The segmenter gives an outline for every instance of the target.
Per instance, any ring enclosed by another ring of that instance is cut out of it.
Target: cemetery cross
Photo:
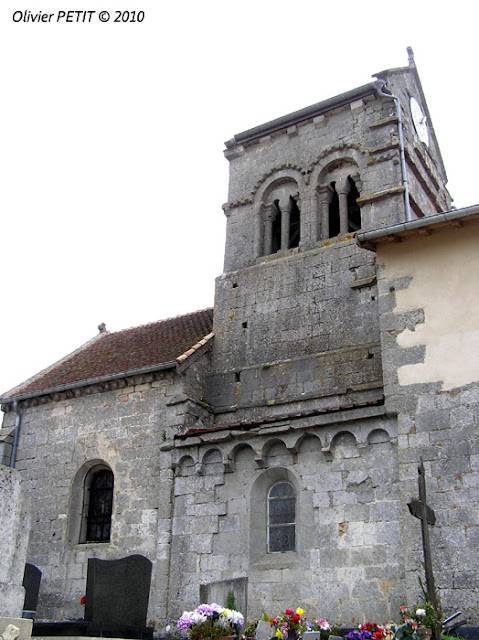
[[[407,505],[411,514],[421,520],[421,525],[423,549],[426,583],[427,596],[438,618],[438,603],[436,594],[432,563],[431,548],[429,534],[428,525],[434,526],[436,519],[434,510],[427,505],[426,496],[426,486],[424,465],[421,457],[418,469],[418,477],[419,499],[413,498]],[[440,640],[440,628],[433,629],[434,640]]]

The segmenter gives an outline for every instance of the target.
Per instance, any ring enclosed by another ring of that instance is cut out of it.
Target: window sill
[[[252,567],[259,570],[274,568],[296,568],[300,566],[300,561],[297,552],[276,552],[272,553],[268,553],[252,563]]]

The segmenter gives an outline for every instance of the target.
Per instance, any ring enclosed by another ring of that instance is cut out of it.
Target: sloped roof
[[[3,400],[23,395],[75,384],[84,381],[122,373],[126,373],[148,367],[161,367],[167,363],[175,364],[178,358],[188,352],[212,332],[213,318],[213,308],[207,309],[116,332],[107,332],[101,333],[79,349],[15,388],[3,396]]]

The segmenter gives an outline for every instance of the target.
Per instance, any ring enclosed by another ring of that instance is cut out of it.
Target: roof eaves
[[[409,221],[388,226],[384,228],[361,232],[356,233],[355,238],[360,247],[369,244],[374,244],[388,238],[413,232],[422,229],[460,221],[467,221],[475,218],[479,216],[479,204],[464,208],[453,210],[446,212],[420,218]]]
[[[70,383],[24,393],[15,395],[0,397],[0,404],[11,404],[15,401],[18,401],[74,389],[96,384],[103,383],[117,379],[169,369],[175,368],[177,364],[175,360],[123,371],[104,375],[93,378],[89,378]]]
[[[43,369],[26,380],[17,385],[8,391],[2,396],[0,396],[0,401],[5,401],[11,397],[19,397],[14,393],[18,390],[31,384],[45,375],[66,361],[75,356],[83,350],[100,340],[111,332],[103,332],[96,335],[78,348],[61,358],[57,361]]]
[[[315,104],[263,124],[235,135],[232,141],[225,143],[227,147],[252,141],[258,138],[264,137],[277,131],[296,124],[307,119],[311,119],[335,108],[340,107],[369,94],[376,92],[378,81],[375,81]]]

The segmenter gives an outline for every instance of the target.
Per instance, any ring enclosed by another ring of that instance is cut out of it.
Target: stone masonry
[[[461,261],[444,273],[439,268],[454,247],[459,256],[466,236],[454,236],[454,243],[433,244],[437,227],[461,233],[461,213],[440,214],[451,206],[442,159],[412,55],[407,67],[382,72],[369,84],[242,133],[225,143],[230,169],[224,273],[217,279],[213,320],[210,309],[122,333],[101,335],[67,359],[1,398],[5,412],[2,453],[7,460],[14,424],[22,423],[16,463],[31,503],[32,531],[27,559],[43,571],[38,617],[45,620],[80,617],[88,557],[119,558],[133,553],[145,555],[153,564],[148,620],[159,631],[199,604],[200,593],[223,593],[227,585],[233,585],[249,619],[295,604],[304,608],[310,618],[321,616],[344,626],[397,619],[399,604],[416,602],[421,572],[420,532],[405,506],[415,490],[417,461],[424,456],[430,498],[440,523],[434,534],[438,585],[445,612],[461,607],[477,625],[477,515],[471,507],[479,479],[477,464],[477,370],[465,381],[455,369],[446,383],[441,363],[464,342],[476,340],[475,324],[462,315],[443,328],[451,308],[437,312],[428,288],[447,301],[465,279]],[[90,471],[109,468],[114,477],[110,538],[99,542],[85,541]],[[291,492],[287,548],[274,548],[274,490],[281,486]],[[421,140],[410,109],[413,97],[428,128],[428,144]],[[420,256],[431,257],[423,272],[410,270]],[[414,230],[431,251],[405,240]],[[461,275],[444,290],[439,287],[455,271]],[[452,326],[468,328],[452,342]]]

